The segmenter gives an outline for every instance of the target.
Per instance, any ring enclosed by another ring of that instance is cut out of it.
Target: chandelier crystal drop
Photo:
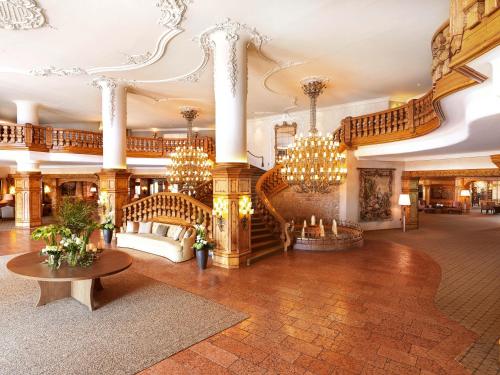
[[[293,144],[288,147],[286,156],[282,160],[282,167],[281,172],[286,182],[291,186],[295,186],[299,192],[306,193],[328,193],[332,186],[341,184],[345,179],[347,174],[346,159],[346,154],[340,151],[340,145],[338,141],[334,139],[332,134],[328,134],[324,137],[319,133],[316,127],[316,100],[326,86],[326,80],[318,78],[311,78],[301,82],[303,91],[310,99],[310,128],[308,137],[296,136]]]
[[[189,107],[185,107],[181,109],[182,116],[188,121],[187,136],[187,141],[185,145],[177,147],[174,152],[170,155],[172,162],[168,177],[169,183],[179,185],[179,189],[187,190],[190,192],[194,191],[198,185],[211,179],[211,171],[213,163],[209,158],[207,153],[200,147],[194,145],[192,134],[192,122],[198,115],[198,110]]]

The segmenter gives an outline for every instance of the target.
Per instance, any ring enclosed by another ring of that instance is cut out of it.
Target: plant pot
[[[104,242],[107,244],[111,244],[113,235],[113,230],[111,229],[103,229],[103,234]]]
[[[208,254],[208,249],[204,249],[198,250],[197,248],[196,252],[196,256],[197,262],[199,269],[203,269],[202,270],[207,268]]]

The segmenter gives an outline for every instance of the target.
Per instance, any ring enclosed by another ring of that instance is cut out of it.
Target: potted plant
[[[115,228],[113,221],[112,215],[107,215],[104,222],[101,224],[101,228],[103,232],[103,237],[106,244],[110,244],[112,242],[113,232]]]
[[[194,245],[193,243],[193,248],[196,252],[196,256],[198,267],[201,269],[206,269],[207,267],[208,256],[208,252],[214,248],[214,244],[207,239],[205,226],[200,225],[195,225],[196,233],[196,237]]]
[[[46,262],[51,269],[58,269],[61,265],[64,258],[63,250],[59,243],[58,238],[59,235],[67,235],[71,232],[66,228],[60,226],[58,225],[52,224],[45,226],[39,227],[34,230],[31,235],[33,240],[44,240],[46,245],[40,252],[40,255],[48,256]]]

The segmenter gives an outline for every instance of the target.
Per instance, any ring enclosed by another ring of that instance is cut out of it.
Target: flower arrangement
[[[214,247],[214,243],[207,240],[206,229],[203,225],[197,224],[196,226],[195,224],[196,236],[195,242],[192,247],[196,250],[212,250]]]
[[[53,224],[37,228],[32,233],[33,240],[45,240],[46,246],[40,251],[40,255],[47,256],[46,262],[51,269],[58,269],[64,261],[71,267],[89,267],[97,258],[97,247],[89,242],[92,232],[99,227],[94,219],[95,213],[95,209],[92,204],[82,201],[67,199],[65,198],[58,213],[58,224]]]

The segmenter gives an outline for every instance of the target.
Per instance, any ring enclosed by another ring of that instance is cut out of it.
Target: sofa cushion
[[[126,229],[126,233],[137,233],[139,228],[139,223],[137,222],[131,221],[127,221]]]
[[[152,234],[154,234],[158,236],[165,237],[169,227],[168,225],[159,223],[153,223],[152,232]],[[157,225],[155,227],[155,224],[159,224]]]
[[[177,241],[182,230],[182,226],[176,225],[171,225],[168,230],[167,237],[171,238]]]
[[[193,234],[194,230],[193,228],[187,228],[184,234],[183,238],[186,239],[188,238]]]
[[[152,226],[152,222],[140,222],[139,225],[138,233],[141,234],[150,234],[151,232]]]

